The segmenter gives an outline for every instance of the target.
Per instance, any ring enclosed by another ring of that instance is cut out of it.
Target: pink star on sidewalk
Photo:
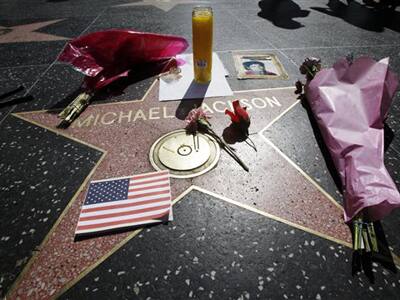
[[[33,23],[29,24],[19,25],[11,27],[4,27],[0,26],[0,44],[5,43],[31,42],[48,41],[64,40],[68,40],[69,38],[59,36],[45,33],[36,32],[34,31],[49,25],[57,23],[64,19],[59,19],[50,21]]]
[[[89,106],[69,129],[57,129],[59,120],[56,114],[45,111],[27,112],[13,115],[99,150],[104,153],[96,166],[78,191],[37,252],[15,283],[6,299],[55,299],[136,234],[131,232],[99,236],[94,239],[75,241],[75,230],[89,181],[154,171],[149,159],[149,152],[154,142],[162,135],[185,126],[183,121],[176,118],[174,112],[181,110],[179,102],[159,102],[159,85],[155,83],[141,101],[130,101],[110,104],[94,104]],[[257,134],[252,136],[257,144],[257,154],[244,144],[235,146],[240,154],[241,159],[247,163],[251,171],[246,173],[232,159],[228,154],[222,153],[217,167],[204,175],[191,179],[172,179],[171,184],[173,199],[194,188],[233,200],[258,210],[264,214],[291,225],[345,245],[351,245],[351,234],[342,219],[343,211],[341,207],[304,176],[263,138]],[[253,119],[252,132],[259,132],[284,112],[292,107],[296,100],[291,88],[235,92],[235,97],[246,103]],[[208,98],[202,103],[204,109],[213,116],[212,120],[214,131],[221,133],[230,121],[223,113],[233,99],[230,97]],[[235,174],[234,183],[228,184],[230,174]],[[275,102],[267,102],[273,98]]]

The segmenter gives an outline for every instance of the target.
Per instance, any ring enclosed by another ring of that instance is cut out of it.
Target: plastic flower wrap
[[[169,69],[178,66],[174,56],[181,53],[188,47],[188,43],[183,37],[150,33],[138,32],[130,30],[118,29],[109,30],[91,33],[73,40],[69,42],[57,60],[69,63],[78,71],[86,75],[83,86],[86,92],[80,96],[59,116],[66,120],[71,121],[89,104],[91,98],[96,91],[108,85],[121,77],[127,77],[129,72],[142,72],[149,69],[149,74],[156,74],[168,71]]]
[[[362,57],[353,61],[343,58],[336,62],[332,68],[323,69],[314,76],[309,77],[305,86],[305,96],[316,120],[326,145],[341,179],[344,190],[344,218],[347,223],[354,221],[355,231],[354,241],[355,249],[372,249],[376,251],[375,233],[369,222],[379,220],[386,216],[395,208],[400,207],[400,195],[395,184],[384,166],[384,121],[386,117],[398,84],[398,77],[388,69],[389,58],[383,59],[377,62],[367,57]]]

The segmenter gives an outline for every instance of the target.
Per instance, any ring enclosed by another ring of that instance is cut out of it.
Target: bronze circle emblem
[[[170,170],[170,176],[176,178],[189,178],[198,176],[205,173],[214,168],[218,161],[220,156],[220,148],[217,142],[209,135],[199,133],[195,136],[187,134],[185,130],[182,129],[173,131],[161,137],[152,145],[149,156],[152,166],[158,170]]]

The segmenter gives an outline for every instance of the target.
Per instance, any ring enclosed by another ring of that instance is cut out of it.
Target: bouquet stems
[[[60,127],[68,127],[80,114],[90,103],[91,99],[93,95],[92,93],[84,92],[83,92],[76,97],[64,110],[60,112],[59,116],[62,120],[59,126]]]
[[[353,221],[353,235],[354,233],[353,242],[353,250],[358,251],[364,250],[367,252],[378,252],[378,244],[374,226],[372,222],[366,222],[363,214],[359,214]]]

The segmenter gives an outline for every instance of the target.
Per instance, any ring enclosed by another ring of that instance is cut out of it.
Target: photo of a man
[[[282,65],[278,59],[275,54],[266,53],[254,54],[249,53],[243,54],[234,54],[235,65],[238,72],[236,77],[239,79],[283,79],[288,78],[287,74],[284,69]]]
[[[243,62],[243,67],[244,67],[246,71],[244,72],[248,75],[277,75],[276,73],[266,70],[264,63],[259,61],[254,60],[250,60],[250,61]]]

